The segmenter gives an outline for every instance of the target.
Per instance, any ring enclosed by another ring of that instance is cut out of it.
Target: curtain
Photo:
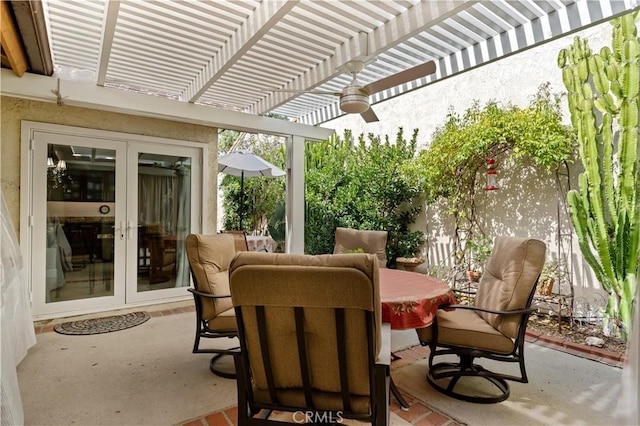
[[[190,219],[191,213],[190,209],[191,205],[191,178],[190,169],[183,166],[176,171],[178,184],[177,204],[176,209],[176,234],[177,238],[176,245],[176,271],[177,269],[175,284],[176,287],[184,287],[189,286],[189,267],[184,245],[184,241],[191,228]]]
[[[172,230],[176,200],[174,196],[175,176],[142,174],[138,175],[139,189],[138,193],[139,203],[139,223],[142,225],[154,225],[159,226],[158,232],[164,234],[169,234]]]
[[[29,300],[29,292],[21,252],[15,232],[3,194],[0,192],[1,203],[0,226],[0,250],[1,256],[0,271],[1,293],[1,336],[2,340],[0,357],[1,363],[0,385],[1,403],[0,419],[2,425],[18,425],[24,423],[24,415],[17,377],[16,367],[26,355],[29,348],[36,343],[35,331],[33,325],[32,313]]]
[[[181,166],[174,170],[162,169],[154,173],[139,173],[139,225],[146,227],[148,232],[176,236],[176,272],[175,287],[189,287],[189,268],[184,246],[184,241],[191,228],[190,220],[191,214],[190,208],[191,204],[191,176],[189,167]]]

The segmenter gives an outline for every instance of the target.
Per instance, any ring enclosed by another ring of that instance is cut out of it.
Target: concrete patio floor
[[[18,367],[18,375],[24,410],[25,425],[220,425],[235,424],[236,396],[235,381],[214,376],[208,370],[209,354],[191,354],[195,324],[195,315],[192,301],[134,309],[148,311],[152,318],[142,325],[111,333],[83,336],[61,335],[53,331],[53,325],[64,320],[36,324],[38,342]],[[481,405],[461,402],[436,393],[425,381],[427,348],[420,347],[414,331],[392,332],[392,349],[403,357],[392,364],[392,373],[396,383],[411,404],[410,411],[401,411],[393,398],[391,424],[396,425],[446,425],[463,424],[476,425],[543,424],[594,425],[615,423],[616,404],[620,393],[621,362],[594,354],[581,354],[574,348],[561,351],[552,348],[554,344],[540,341],[545,345],[527,343],[525,354],[530,384],[513,383],[509,400],[499,404]],[[234,340],[227,339],[214,343],[218,345],[233,345]],[[115,314],[111,312],[92,317]]]

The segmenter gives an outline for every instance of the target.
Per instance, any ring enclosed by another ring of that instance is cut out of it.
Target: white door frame
[[[127,244],[127,253],[138,252],[138,206],[139,198],[137,181],[138,177],[138,162],[132,159],[137,158],[137,154],[142,152],[149,153],[158,148],[158,144],[154,144],[135,142],[129,142],[128,147],[128,169],[127,210],[125,239]],[[128,267],[126,280],[127,286],[126,300],[128,305],[132,303],[174,300],[185,295],[186,287],[179,287],[143,292],[137,292],[138,281],[137,268]],[[185,153],[190,152],[194,161],[191,165],[190,186],[192,194],[202,194],[200,187],[204,173],[198,160],[198,148],[189,147],[182,144],[178,146],[165,146],[162,150],[162,155],[184,156]],[[202,213],[199,207],[202,197],[193,196],[191,200],[195,208],[190,210],[191,231],[202,229],[201,221]],[[204,154],[200,151],[200,157]],[[133,179],[137,179],[134,185]]]
[[[35,164],[46,164],[46,158],[35,158],[35,136],[38,132],[64,136],[73,136],[90,139],[105,139],[116,142],[136,143],[197,148],[201,150],[200,163],[200,173],[196,187],[192,188],[192,197],[200,201],[200,206],[196,209],[198,221],[192,222],[192,231],[207,230],[202,218],[207,210],[207,198],[208,186],[205,172],[208,166],[208,145],[195,142],[101,130],[54,124],[26,121],[21,122],[21,181],[20,214],[20,244],[25,266],[33,306],[33,279],[32,262],[41,262],[44,260],[33,258],[34,245],[31,241],[39,236],[34,235],[34,225],[37,215],[42,213],[34,212],[33,198],[37,193],[38,189],[34,188],[34,181],[33,176]],[[34,319],[41,319],[89,313],[125,306],[118,306],[98,308],[88,306],[55,313],[37,312],[34,308]],[[175,296],[169,300],[179,300],[191,298],[184,288],[184,296]],[[149,301],[126,304],[127,307],[155,303]],[[169,301],[164,298],[159,301]]]

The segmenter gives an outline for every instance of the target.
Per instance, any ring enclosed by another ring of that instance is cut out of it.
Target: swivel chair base
[[[506,400],[509,396],[510,390],[508,383],[503,379],[495,376],[493,372],[485,369],[481,366],[473,363],[464,365],[460,363],[439,363],[432,366],[427,373],[427,380],[431,386],[440,392],[451,397],[468,402],[485,404],[496,403]],[[497,395],[487,395],[486,389],[481,395],[458,392],[455,390],[456,386],[463,387],[466,379],[475,377],[483,379],[499,391]],[[448,382],[445,380],[449,378]]]
[[[227,369],[222,369],[215,365],[217,361],[219,361],[222,357],[227,356],[233,357],[233,353],[219,353],[212,357],[210,363],[210,371],[214,374],[220,377],[225,378],[232,379],[236,379],[236,374],[235,367],[232,361],[231,367]]]

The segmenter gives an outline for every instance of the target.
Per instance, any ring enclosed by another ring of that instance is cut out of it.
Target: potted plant
[[[420,247],[424,241],[424,235],[403,235],[398,239],[394,252],[395,250],[397,256],[394,262],[395,267],[399,266],[403,269],[410,272],[414,272],[418,266],[422,265],[425,261],[421,255]]]
[[[566,276],[567,272],[566,268],[566,264],[563,260],[555,258],[546,262],[543,266],[538,283],[537,290],[538,294],[547,296],[552,294],[555,281],[559,282],[558,289],[562,281]]]
[[[478,282],[483,270],[485,264],[491,254],[492,246],[492,240],[489,236],[482,236],[474,237],[467,242],[467,247],[469,259],[469,266],[467,272],[467,277],[470,282]]]
[[[406,270],[410,272],[414,272],[416,268],[426,261],[420,257],[412,256],[410,257],[398,257],[396,260],[396,264],[402,266]]]

